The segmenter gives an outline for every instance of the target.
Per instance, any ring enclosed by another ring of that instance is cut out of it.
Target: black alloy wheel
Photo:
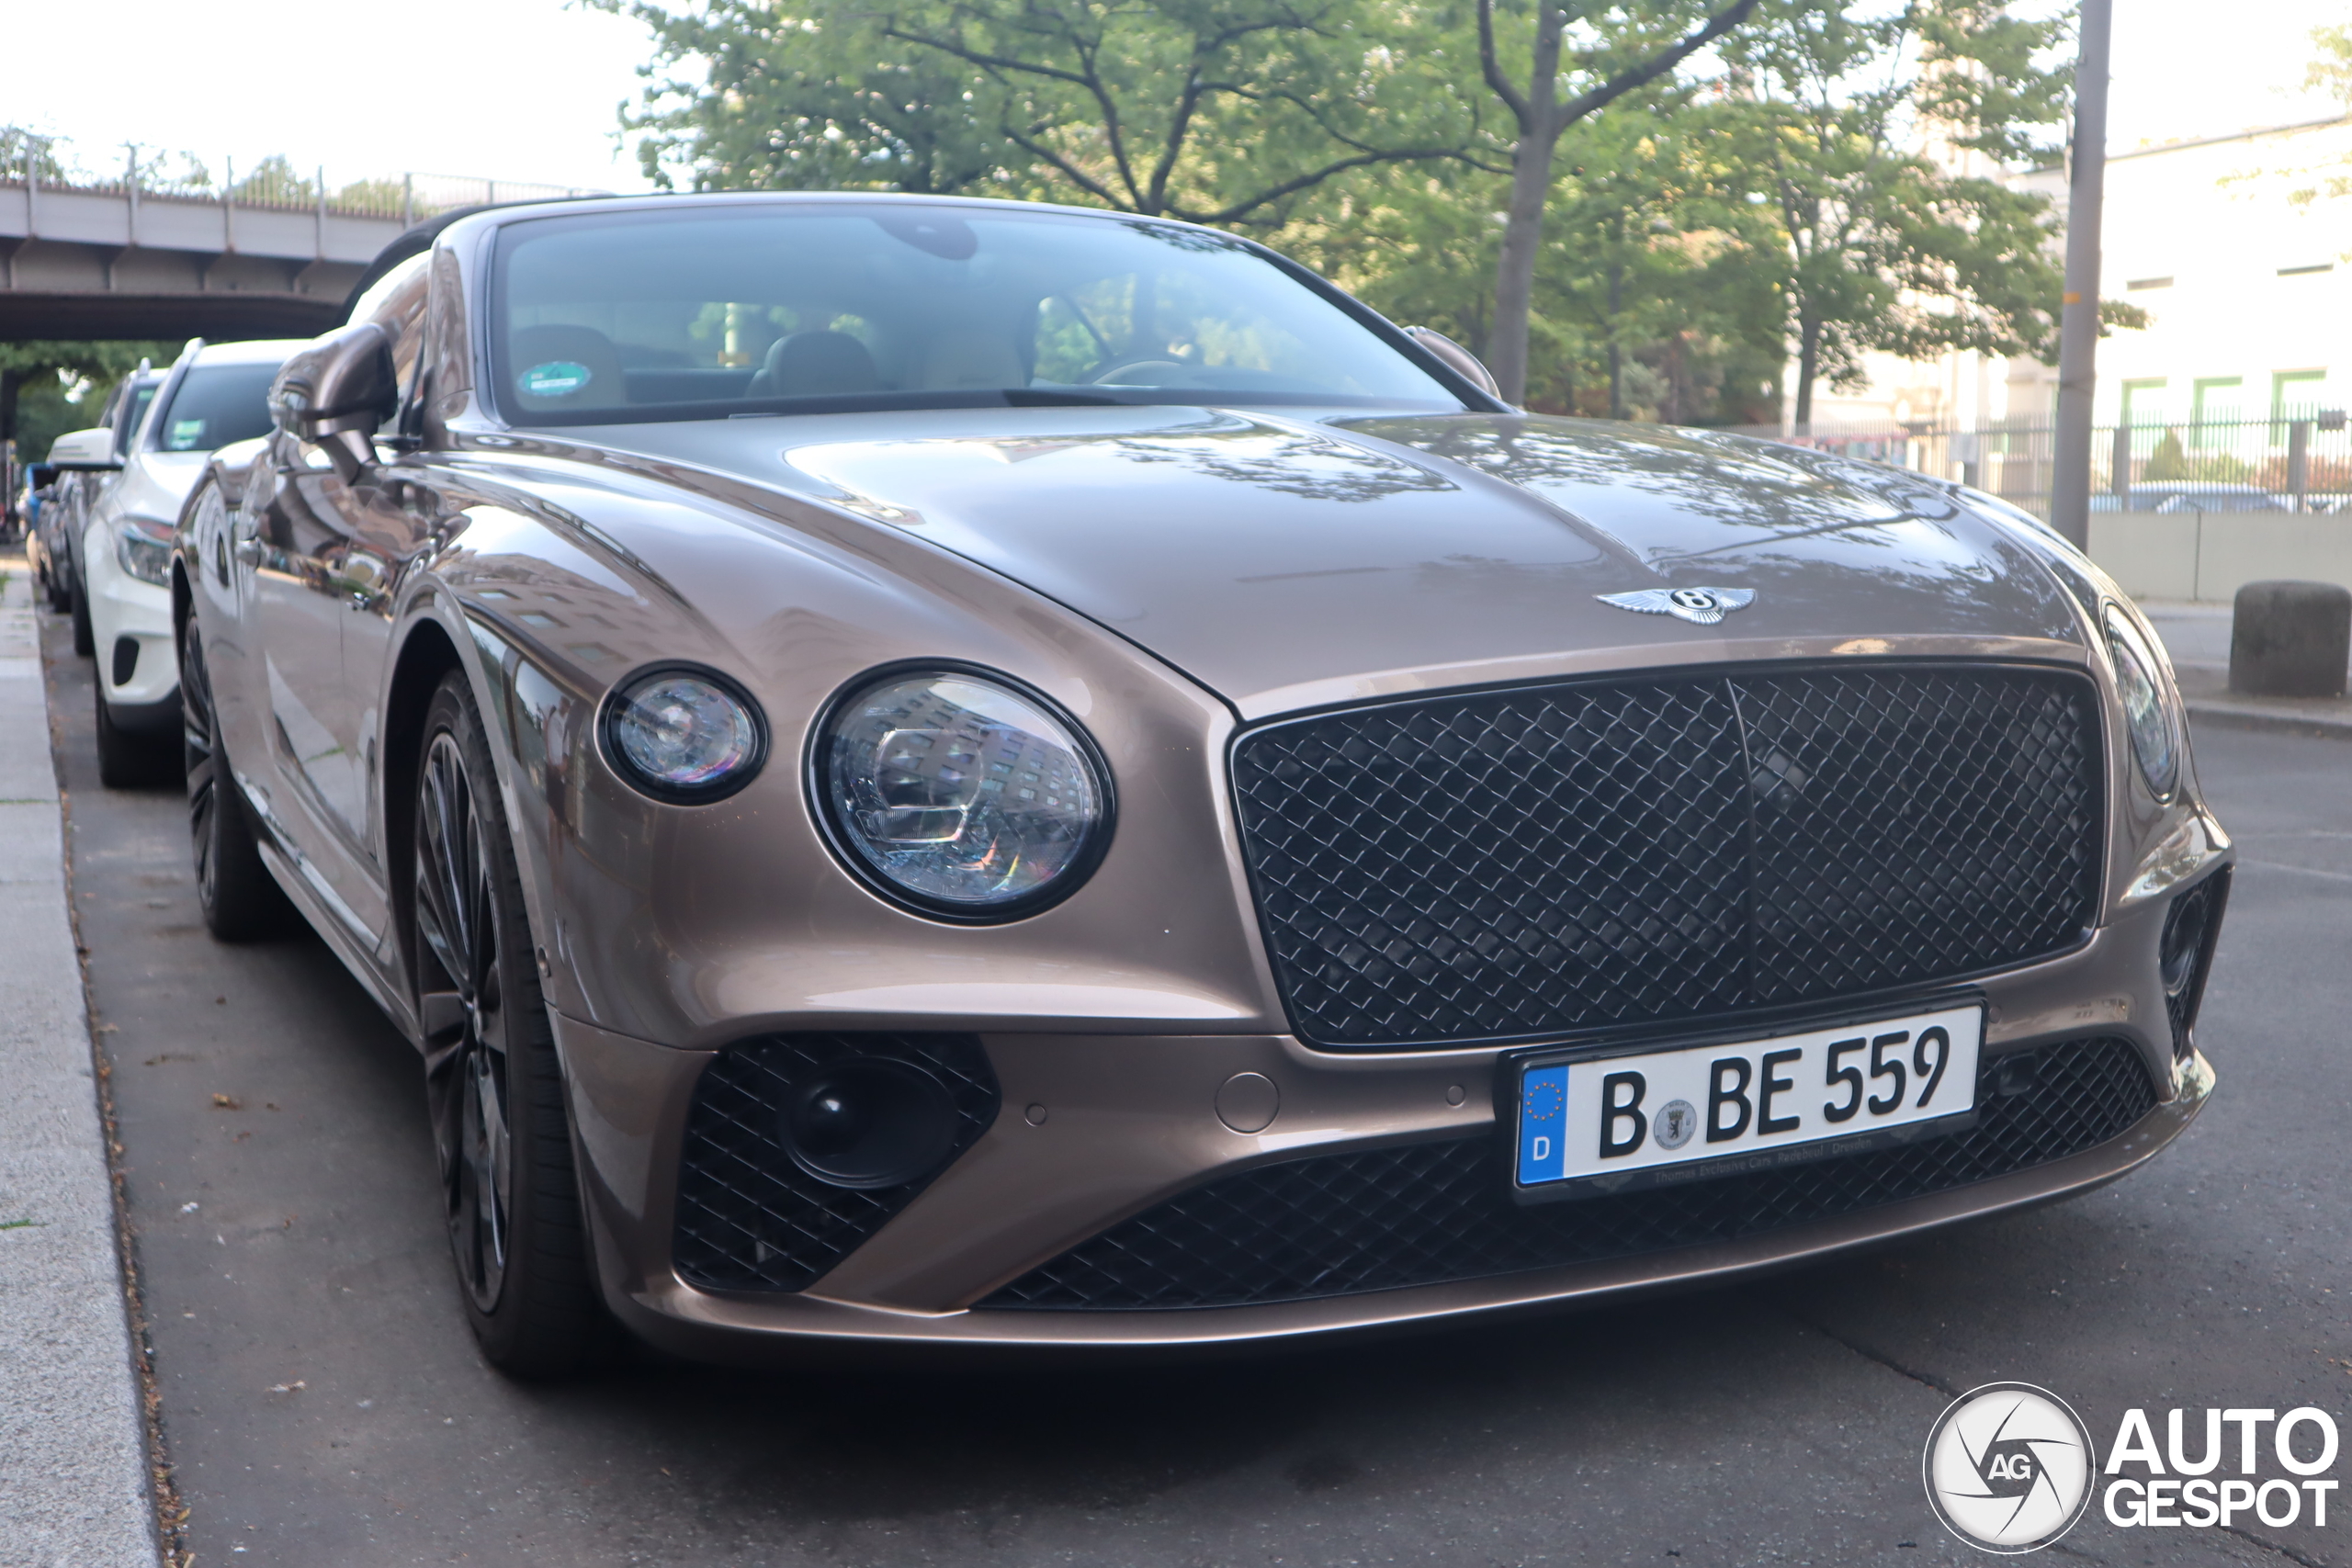
[[[199,629],[192,612],[182,624],[179,636],[185,776],[199,908],[209,931],[220,941],[243,942],[275,933],[283,926],[289,906],[259,854],[249,808],[236,782],[221,739]]]
[[[561,1375],[596,1359],[611,1338],[611,1325],[596,1294],[571,1154],[563,1089],[485,732],[463,674],[446,676],[428,706],[415,792],[412,909],[417,1015],[424,1046],[427,1093],[450,1241],[469,1318],[488,1360],[523,1377]]]

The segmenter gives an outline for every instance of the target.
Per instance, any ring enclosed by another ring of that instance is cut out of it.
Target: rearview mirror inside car
[[[58,470],[77,472],[119,470],[123,465],[115,449],[115,433],[109,428],[98,427],[68,433],[55,439],[47,460],[49,466]]]
[[[396,411],[398,389],[390,342],[375,323],[359,323],[325,335],[288,359],[270,389],[269,402],[274,424],[290,436],[321,446],[340,475],[349,483],[375,461],[372,435]]]

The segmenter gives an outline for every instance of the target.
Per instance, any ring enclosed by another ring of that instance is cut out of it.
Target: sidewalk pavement
[[[116,1212],[94,1081],[92,1042],[68,914],[62,830],[30,584],[20,555],[0,555],[0,1062],[6,1062],[6,1092],[0,1095],[0,1568],[156,1568],[159,1557],[116,1231]]]
[[[2352,739],[2352,698],[2259,698],[2231,693],[2228,677],[2233,616],[2232,605],[2143,600],[2140,606],[2165,641],[2192,723],[2316,735],[2336,739]]]

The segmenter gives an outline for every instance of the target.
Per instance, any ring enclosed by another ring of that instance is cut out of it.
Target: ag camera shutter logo
[[[1963,1542],[1987,1552],[2018,1555],[2048,1546],[2067,1533],[2082,1517],[2090,1500],[2097,1462],[2088,1430],[2067,1404],[2044,1389],[2022,1382],[1997,1382],[1968,1391],[1945,1410],[1930,1431],[1922,1459],[1927,1496],[1939,1521]]]

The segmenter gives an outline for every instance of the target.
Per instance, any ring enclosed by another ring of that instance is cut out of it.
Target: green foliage
[[[28,341],[0,344],[0,376],[15,381],[17,389],[15,438],[20,462],[42,459],[58,435],[89,426],[96,419],[106,389],[144,359],[165,366],[178,355],[178,344],[162,342]]]
[[[2132,302],[2109,299],[2101,299],[2098,310],[2099,337],[2109,337],[2117,330],[2143,330],[2152,325],[2154,318],[2147,310]]]
[[[1918,0],[1883,16],[1858,16],[1837,0],[1777,0],[1764,26],[1724,50],[1753,86],[1749,157],[1780,210],[1785,248],[1781,283],[1798,367],[1795,419],[1807,422],[1816,383],[1849,388],[1861,378],[1860,355],[1874,348],[1917,358],[1956,348],[2006,355],[2053,353],[2063,272],[2052,251],[2058,228],[2044,197],[2004,186],[1991,166],[1976,174],[1949,172],[1967,153],[2007,156],[2034,150],[2034,130],[2058,123],[2064,112],[2064,73],[2035,66],[2033,53],[2055,40],[2058,23],[2016,23],[1987,0]],[[1939,141],[1952,156],[1940,162],[1915,150],[1925,141]],[[1916,50],[1917,75],[1902,67]]]
[[[273,154],[259,161],[253,169],[234,180],[230,188],[232,199],[243,203],[311,206],[321,198],[318,182],[298,172],[285,154]]]
[[[2324,92],[2346,109],[2352,112],[2352,24],[2314,27],[2310,35],[2316,55],[2306,68],[2303,86],[2308,90]]]
[[[695,188],[886,189],[1057,199],[1255,229],[1398,320],[1428,324],[1486,354],[1496,332],[1494,288],[1520,126],[1483,77],[1475,0],[921,0],[874,9],[839,0],[716,0],[673,11],[664,0],[589,0],[646,22],[658,46],[641,106],[625,118],[655,179]],[[1560,132],[1532,292],[1527,400],[1540,409],[1709,423],[1771,421],[1782,355],[1797,346],[1802,399],[1820,381],[1851,385],[1866,352],[2041,354],[2053,346],[2060,280],[2047,202],[2003,184],[2002,169],[2045,154],[2067,111],[2067,73],[2044,63],[2064,39],[2066,20],[2021,21],[1998,0],[1761,0],[1752,23]],[[1608,0],[1571,6],[1560,43],[1556,105],[1618,80],[1723,10],[1723,0]],[[1497,70],[1525,87],[1534,68],[1533,0],[1497,0]]]
[[[68,176],[65,165],[57,154],[57,139],[12,124],[0,125],[0,177],[21,181],[28,164],[42,183],[63,183]]]
[[[650,173],[669,181],[684,172],[698,188],[888,188],[1045,196],[1211,223],[1273,225],[1296,211],[1306,194],[1351,168],[1456,157],[1471,143],[1476,122],[1400,9],[1371,0],[935,0],[876,12],[850,0],[715,0],[701,15],[674,15],[655,0],[594,0],[643,20],[656,34],[659,66],[707,62],[706,81],[667,79],[648,89],[644,111],[627,122],[650,133],[639,145]]]
[[[2167,428],[2152,452],[2142,472],[2142,480],[2148,482],[2174,482],[2191,479],[2192,468],[2177,431]]]

